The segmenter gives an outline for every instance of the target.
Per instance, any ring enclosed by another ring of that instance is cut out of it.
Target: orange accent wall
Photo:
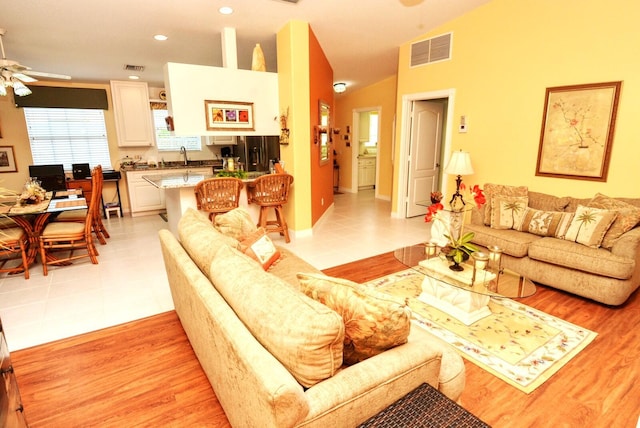
[[[319,125],[319,101],[322,100],[331,106],[330,119],[330,127],[335,125],[335,112],[333,88],[333,70],[320,44],[310,27],[309,41],[310,113],[311,128],[309,132],[309,144],[311,144],[310,168],[311,172],[312,212],[312,224],[316,223],[333,203],[333,147],[331,143],[329,148],[330,160],[321,166],[319,159],[319,145],[315,143],[314,132],[314,126]]]

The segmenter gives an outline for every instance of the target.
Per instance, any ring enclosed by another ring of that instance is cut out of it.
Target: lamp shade
[[[472,167],[469,153],[461,151],[453,152],[451,157],[445,169],[445,173],[455,175],[470,175],[474,173],[473,167]]]

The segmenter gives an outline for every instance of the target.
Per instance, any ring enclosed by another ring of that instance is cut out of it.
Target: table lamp
[[[455,175],[457,176],[456,181],[456,190],[449,203],[452,209],[454,208],[455,202],[458,198],[462,205],[462,206],[466,205],[460,192],[460,188],[462,181],[462,175],[470,175],[474,173],[473,167],[472,167],[469,153],[461,150],[453,153],[445,169],[445,173]]]

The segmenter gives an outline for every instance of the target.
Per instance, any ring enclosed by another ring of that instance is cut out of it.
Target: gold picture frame
[[[18,170],[16,162],[15,154],[13,146],[0,146],[0,173],[4,173],[17,172]]]
[[[536,170],[536,176],[542,176],[597,181],[606,181],[607,177],[613,140],[616,115],[622,81],[612,82],[555,87],[547,88]]]
[[[247,102],[221,101],[205,100],[206,129],[212,131],[247,130],[255,130],[253,111],[253,103]]]

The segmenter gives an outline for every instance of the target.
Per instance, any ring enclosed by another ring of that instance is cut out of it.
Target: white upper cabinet
[[[131,147],[152,146],[154,139],[154,133],[150,110],[148,87],[147,82],[111,81],[111,89],[118,142],[119,147]]]

